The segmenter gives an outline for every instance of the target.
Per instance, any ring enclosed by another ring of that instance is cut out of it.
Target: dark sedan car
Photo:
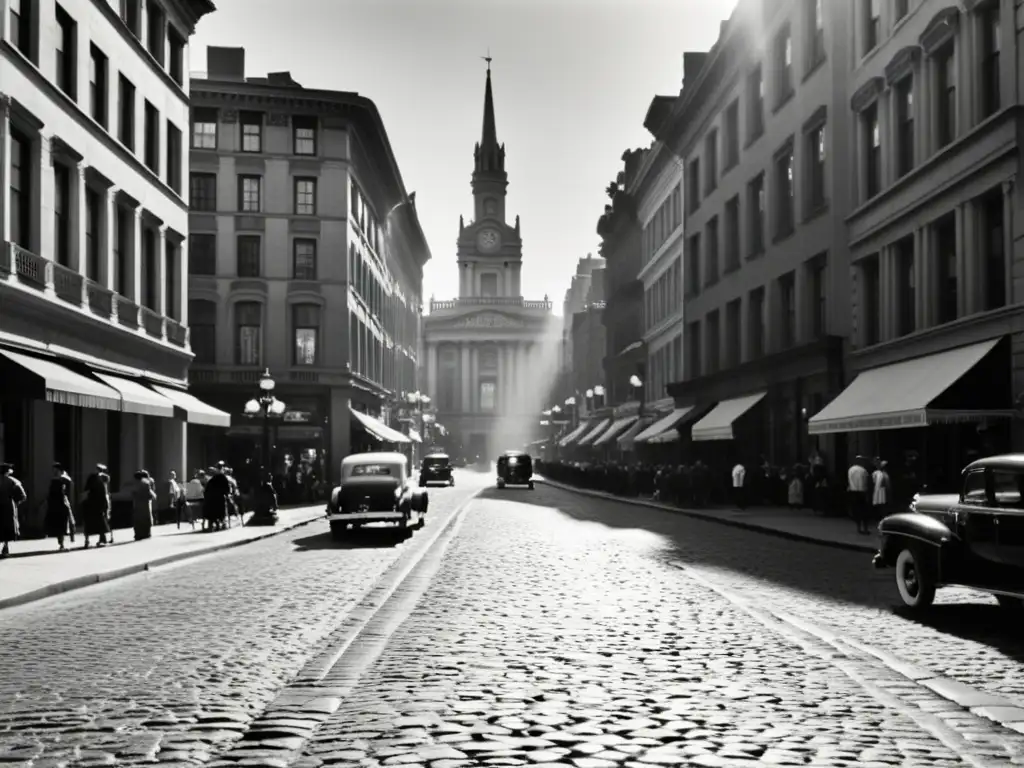
[[[441,453],[436,453],[425,456],[422,461],[419,478],[419,487],[425,487],[433,483],[439,483],[453,487],[455,483],[452,464],[448,455]]]
[[[882,545],[872,561],[876,568],[894,567],[897,590],[904,604],[912,609],[925,609],[931,605],[937,588],[955,585],[966,586],[993,594],[1004,608],[1020,612],[1024,609],[1024,454],[994,456],[974,461],[963,470],[960,494],[916,496],[908,511],[885,517],[879,525]]]
[[[509,485],[527,485],[530,489],[534,489],[532,459],[529,454],[519,451],[508,451],[497,458],[497,488],[501,489]]]

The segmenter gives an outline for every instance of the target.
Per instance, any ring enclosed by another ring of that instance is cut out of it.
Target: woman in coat
[[[153,503],[157,498],[154,482],[147,471],[141,470],[135,473],[136,485],[132,491],[134,539],[137,541],[151,537],[153,522]]]
[[[53,475],[49,485],[46,502],[45,525],[46,536],[56,538],[59,546],[59,551],[67,551],[63,541],[69,534],[73,542],[76,524],[71,500],[73,496],[73,482],[60,463],[54,463],[53,468]]]
[[[105,546],[107,542],[107,537],[110,532],[109,516],[111,505],[109,490],[110,479],[105,465],[97,464],[96,471],[87,478],[85,485],[85,491],[86,495],[81,506],[84,528],[85,548],[90,547],[89,540],[92,535],[98,536],[97,546]]]
[[[0,558],[9,556],[9,543],[16,540],[19,536],[19,522],[18,507],[26,500],[27,495],[21,483],[13,475],[13,465],[5,463],[0,465],[0,543],[2,547],[0,551]]]

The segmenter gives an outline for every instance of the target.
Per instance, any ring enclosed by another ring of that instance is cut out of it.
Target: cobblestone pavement
[[[394,535],[365,533],[342,546],[332,543],[325,520],[250,545],[6,611],[0,615],[0,763],[13,764],[32,760],[35,767],[147,763],[157,752],[164,761],[207,759],[238,738],[248,723],[303,666],[349,611],[392,565],[416,552],[449,520],[455,508],[483,483],[484,476],[461,471],[456,489],[430,489],[431,505],[426,527],[409,540],[396,544]]]
[[[630,508],[602,509],[563,492],[539,489],[535,492],[487,492],[472,504],[426,592],[376,660],[298,753],[292,739],[270,764],[300,768],[398,766],[445,768],[534,765],[585,768],[758,765],[877,766],[1019,765],[1017,735],[992,736],[994,729],[886,669],[818,652],[792,635],[783,635],[673,566],[674,553],[663,536],[580,521],[553,508],[575,507],[581,517],[636,513]],[[713,547],[747,547],[749,559],[763,557],[776,540],[745,539],[733,529],[676,522],[678,534],[717,536]]]

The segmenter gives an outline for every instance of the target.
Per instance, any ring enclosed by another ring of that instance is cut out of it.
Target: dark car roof
[[[424,459],[428,459],[439,458],[448,459],[450,455],[443,453],[432,453],[425,456],[424,455]]]
[[[964,473],[975,469],[1002,469],[1024,471],[1024,454],[1005,454],[987,457],[976,460],[963,469]]]
[[[527,452],[516,450],[510,450],[502,453],[501,456],[504,457],[513,457],[528,456]]]

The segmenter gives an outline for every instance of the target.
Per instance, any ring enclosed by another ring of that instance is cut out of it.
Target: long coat
[[[0,542],[6,542],[15,541],[20,535],[18,508],[20,504],[26,500],[27,495],[21,483],[12,474],[0,478]]]
[[[74,517],[71,499],[73,495],[73,483],[68,473],[64,472],[60,476],[52,479],[49,485],[46,503],[45,530],[47,536],[56,538],[66,536],[74,533],[76,524]]]
[[[109,516],[111,505],[109,491],[110,477],[104,472],[95,472],[86,479],[85,488],[86,496],[81,505],[84,527],[84,532],[86,536],[106,534],[110,532]]]
[[[215,474],[208,480],[204,493],[204,516],[207,520],[216,521],[223,521],[226,517],[231,490],[231,486],[226,475],[222,474]]]
[[[153,502],[158,498],[151,478],[139,478],[131,493],[133,504],[133,522],[136,538],[144,538],[150,535],[153,524]]]

